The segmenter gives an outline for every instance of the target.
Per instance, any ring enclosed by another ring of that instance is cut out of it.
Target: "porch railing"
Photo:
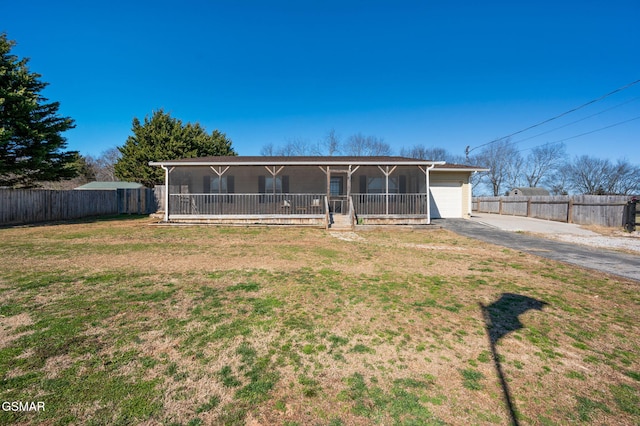
[[[226,216],[299,215],[314,215],[319,216],[326,215],[331,208],[325,194],[225,194],[196,193],[192,194],[169,194],[170,215]],[[351,201],[344,206],[344,213],[354,212],[358,217],[373,216],[409,216],[426,215],[428,198],[423,192],[416,194],[352,194]]]
[[[403,216],[426,215],[428,198],[426,193],[417,193],[413,194],[353,194],[352,197],[355,212],[359,217],[364,216],[390,216],[392,215]]]
[[[234,216],[243,215],[325,215],[325,194],[215,194],[205,193],[197,194],[169,194],[169,215],[211,216],[216,215]]]

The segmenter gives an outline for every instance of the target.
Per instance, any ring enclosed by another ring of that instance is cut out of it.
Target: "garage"
[[[462,184],[459,182],[432,182],[430,186],[430,202],[431,218],[459,218],[463,216],[462,207]]]

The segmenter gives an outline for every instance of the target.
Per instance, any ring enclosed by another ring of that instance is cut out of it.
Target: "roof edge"
[[[368,156],[360,158],[356,157],[350,158],[338,157],[334,158],[326,156],[296,158],[295,156],[291,157],[244,157],[239,156],[237,157],[219,157],[209,161],[207,157],[201,158],[158,161],[152,161],[147,164],[154,166],[219,166],[223,165],[230,166],[262,166],[285,165],[305,165],[309,166],[320,165],[337,165],[341,166],[354,165],[424,165],[428,166],[433,165],[442,165],[447,162],[442,161],[424,160],[401,157],[386,157],[382,156],[378,158],[374,156]]]

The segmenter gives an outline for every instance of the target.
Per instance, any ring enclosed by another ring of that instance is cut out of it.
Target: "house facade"
[[[348,227],[358,224],[429,224],[432,218],[465,217],[471,214],[471,196],[470,175],[481,168],[400,157],[280,157],[220,156],[153,162],[149,165],[161,167],[165,171],[164,221],[221,224],[261,223],[266,224],[293,224],[331,227],[338,222]]]

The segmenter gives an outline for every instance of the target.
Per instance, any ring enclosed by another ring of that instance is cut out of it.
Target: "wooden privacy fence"
[[[150,214],[156,211],[156,204],[153,190],[142,187],[142,189],[94,190],[42,190],[0,189],[0,225],[13,225],[101,216],[123,214]]]
[[[478,212],[520,216],[587,225],[597,225],[611,227],[619,227],[624,225],[624,208],[631,197],[625,196],[577,195],[579,196],[513,196],[491,197],[473,197],[473,210]]]

